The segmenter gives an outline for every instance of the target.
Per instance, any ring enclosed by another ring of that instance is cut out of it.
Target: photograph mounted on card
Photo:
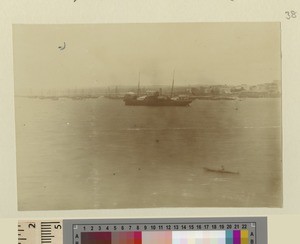
[[[180,207],[282,207],[283,197],[282,177],[281,74],[281,32],[280,23],[211,23],[133,24],[13,25],[17,169],[18,207],[20,211],[37,210],[102,209]]]

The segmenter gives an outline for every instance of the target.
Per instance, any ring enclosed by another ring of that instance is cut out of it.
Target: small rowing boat
[[[239,174],[239,172],[237,171],[229,171],[224,169],[224,167],[223,167],[220,169],[215,169],[204,167],[203,168],[204,170],[210,172],[219,173],[234,174]]]

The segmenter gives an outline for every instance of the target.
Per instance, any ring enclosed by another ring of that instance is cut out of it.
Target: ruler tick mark
[[[60,222],[41,222],[41,225],[48,224],[60,224]]]

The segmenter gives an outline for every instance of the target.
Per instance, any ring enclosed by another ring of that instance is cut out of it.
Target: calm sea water
[[[82,100],[61,99],[57,101],[26,98],[15,99],[16,109],[17,170],[18,178],[18,194],[19,210],[37,210],[109,208],[170,207],[280,207],[282,203],[281,121],[280,99],[246,99],[242,101],[224,101],[194,100],[190,107],[137,107],[125,106],[122,100],[112,100],[103,98]],[[228,171],[240,172],[237,174],[229,174],[204,171],[204,167],[219,169],[223,166]]]

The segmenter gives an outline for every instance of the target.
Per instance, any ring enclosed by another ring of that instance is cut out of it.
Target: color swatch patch
[[[148,231],[140,232],[142,231],[124,232],[81,232],[81,244],[248,244],[248,230],[226,230],[215,231],[212,230],[208,231]]]

